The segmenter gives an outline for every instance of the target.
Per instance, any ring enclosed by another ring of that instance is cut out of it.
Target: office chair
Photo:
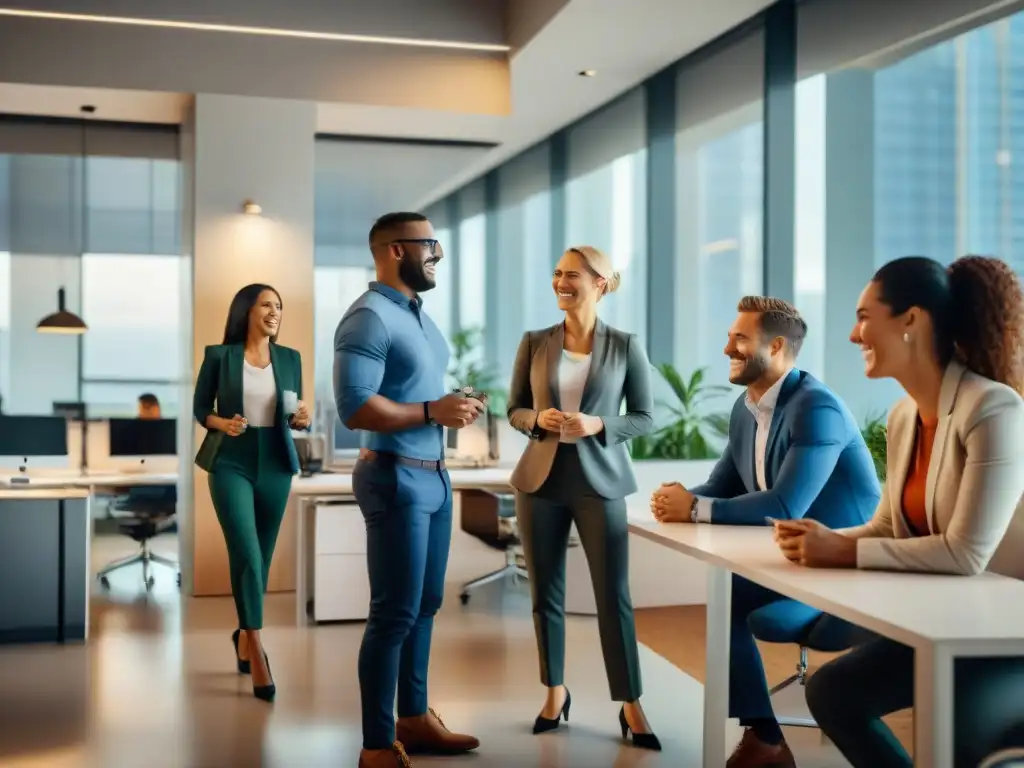
[[[177,561],[152,553],[149,544],[150,540],[165,532],[175,524],[176,506],[176,486],[165,486],[137,487],[130,490],[128,494],[117,499],[114,504],[115,516],[119,521],[119,532],[131,538],[140,544],[140,550],[137,554],[114,561],[103,568],[97,576],[103,588],[110,588],[109,574],[135,564],[141,564],[143,580],[148,592],[154,585],[156,580],[150,572],[151,565],[156,564],[171,568],[176,572],[177,583],[180,587],[180,574]]]
[[[979,768],[1024,768],[1024,748],[1014,748],[1004,749],[990,755],[979,765]]]
[[[799,656],[795,674],[770,689],[769,694],[773,697],[793,685],[805,686],[808,673],[808,650],[835,654],[847,650],[872,636],[868,631],[835,617],[825,614],[807,626],[788,631],[775,622],[760,622],[757,610],[751,614],[748,624],[755,638],[764,642],[798,644]],[[776,709],[776,719],[780,725],[816,728],[817,724],[812,717],[780,714]]]
[[[522,553],[515,517],[514,498],[513,494],[498,494],[481,491],[463,491],[461,499],[461,528],[493,549],[503,551],[505,555],[504,567],[463,584],[460,599],[464,606],[469,602],[472,590],[495,581],[510,579],[516,584],[520,578],[528,579],[527,571],[518,564]]]

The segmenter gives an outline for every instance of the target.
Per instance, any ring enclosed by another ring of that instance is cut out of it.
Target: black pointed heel
[[[626,739],[627,734],[631,734],[632,743],[635,747],[656,751],[661,751],[662,749],[660,742],[656,735],[652,733],[632,733],[629,725],[624,713],[624,707],[620,709],[619,718],[619,722],[623,739]]]
[[[243,675],[250,674],[251,670],[251,666],[250,661],[241,659],[239,655],[239,649],[240,629],[236,629],[232,634],[232,640],[235,652],[238,673]]]
[[[253,693],[256,698],[266,702],[273,702],[276,695],[276,685],[273,683],[263,686],[253,686]],[[271,679],[273,679],[267,655],[264,652],[264,658],[267,668],[268,673],[271,675]]]
[[[551,719],[540,716],[536,717],[533,729],[533,734],[538,734],[557,729],[560,724],[560,720],[563,719],[568,723],[571,704],[571,695],[568,689],[566,689],[566,698],[560,713],[556,718]]]

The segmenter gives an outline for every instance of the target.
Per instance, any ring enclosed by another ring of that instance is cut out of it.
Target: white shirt
[[[561,410],[565,413],[575,413],[580,412],[583,392],[588,376],[591,363],[591,355],[575,353],[563,349],[558,370],[558,381]],[[564,443],[576,443],[579,438],[561,436],[559,440]]]
[[[755,445],[755,478],[758,490],[762,491],[767,490],[766,473],[766,453],[769,434],[779,396],[783,385],[792,369],[789,369],[765,392],[757,403],[753,401],[748,391],[745,401],[745,405],[754,417],[756,422]],[[711,523],[712,499],[699,498],[697,504],[697,522]]]
[[[249,427],[271,427],[275,425],[277,398],[277,391],[272,364],[264,368],[258,368],[245,361],[243,365],[243,402],[244,414]]]

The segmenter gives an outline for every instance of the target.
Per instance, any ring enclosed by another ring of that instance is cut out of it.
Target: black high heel
[[[251,665],[250,661],[241,659],[239,655],[239,651],[240,629],[236,629],[232,634],[232,640],[235,652],[238,673],[244,675],[251,673]]]
[[[661,751],[662,749],[660,742],[656,735],[652,733],[638,733],[632,732],[625,715],[624,706],[620,709],[619,718],[619,722],[623,739],[627,738],[627,734],[631,734],[632,744],[637,747],[654,751]]]
[[[273,702],[276,694],[276,684],[272,683],[262,686],[253,685],[253,693],[256,698],[266,702]],[[264,658],[267,668],[268,674],[273,678],[267,655],[264,652]]]
[[[563,719],[568,722],[571,703],[571,694],[566,687],[566,697],[560,713],[553,720],[539,715],[535,720],[533,728],[533,734],[538,734],[557,729],[560,724],[560,720]]]

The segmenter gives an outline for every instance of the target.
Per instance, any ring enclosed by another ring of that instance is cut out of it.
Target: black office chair
[[[505,553],[505,565],[496,571],[486,574],[463,585],[460,597],[463,606],[469,602],[471,590],[496,581],[508,578],[517,583],[520,578],[528,578],[526,570],[518,564],[522,553],[515,517],[514,496],[510,494],[499,494],[482,491],[464,491],[461,496],[461,529],[494,549]]]
[[[180,574],[177,561],[153,553],[149,546],[150,540],[172,528],[175,524],[176,506],[176,485],[163,486],[144,486],[132,488],[127,495],[117,498],[113,504],[114,516],[118,521],[119,532],[131,538],[140,544],[140,550],[137,554],[114,561],[103,568],[97,575],[103,588],[109,588],[109,574],[135,564],[141,564],[143,580],[147,591],[155,585],[155,577],[149,572],[152,564],[167,566],[175,571],[178,586],[180,586]]]
[[[835,653],[845,651],[871,637],[871,633],[844,620],[825,614],[821,616],[811,624],[789,636],[780,636],[778,626],[773,626],[771,631],[760,628],[754,612],[749,623],[750,628],[755,638],[764,642],[779,643],[791,643],[799,645],[799,658],[795,673],[769,690],[772,697],[793,685],[805,686],[808,672],[808,651]],[[781,714],[776,711],[776,718],[780,725],[816,728],[817,724],[812,717]]]

